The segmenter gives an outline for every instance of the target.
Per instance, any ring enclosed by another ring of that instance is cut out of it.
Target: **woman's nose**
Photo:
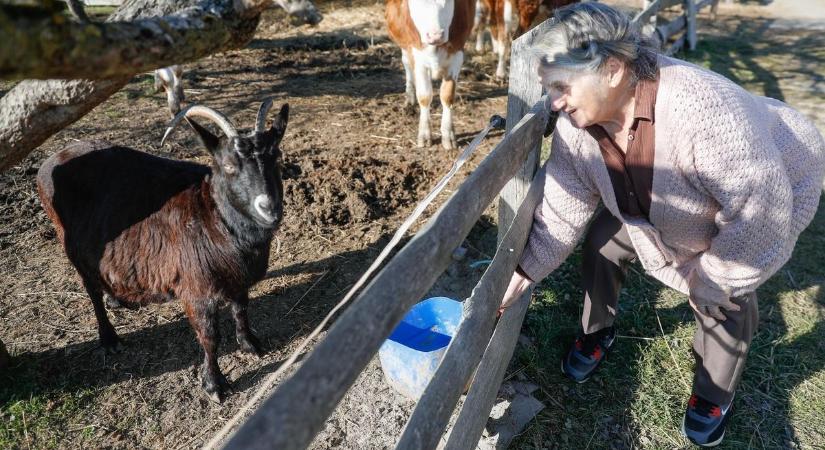
[[[562,95],[558,95],[560,96],[551,96],[551,109],[556,112],[560,111],[564,108],[565,104],[564,99]]]

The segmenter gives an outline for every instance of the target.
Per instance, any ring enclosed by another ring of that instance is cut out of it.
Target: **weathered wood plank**
[[[507,133],[511,130],[540,98],[542,94],[542,88],[537,79],[538,62],[530,55],[530,49],[551,26],[553,19],[548,19],[532,29],[514,41],[511,47],[509,89],[507,111]],[[538,166],[541,147],[540,140],[538,146],[527,154],[520,169],[509,183],[502,190],[500,195],[498,217],[498,241],[500,242],[513,219],[517,208],[526,194]]]
[[[518,262],[520,254],[526,243],[529,228],[525,231],[523,226],[519,230],[507,232],[492,262],[474,289],[470,298],[465,302],[463,320],[435,374],[419,400],[404,430],[396,448],[400,450],[419,450],[436,448],[464,387],[481,359],[492,332],[496,311]],[[541,143],[549,114],[549,101],[545,96],[506,138],[499,145],[499,150],[504,150],[509,157],[516,161],[522,160]],[[519,214],[532,216],[535,203],[528,213],[523,210],[527,207],[519,207]]]
[[[718,9],[719,0],[712,0],[712,4],[710,12],[710,16],[711,20],[716,20]]]
[[[657,21],[657,11],[653,11],[649,16],[649,18],[645,19],[644,22],[638,21],[641,30],[644,35],[649,36],[655,32],[656,25]],[[642,11],[643,12],[648,9],[655,0],[644,0],[644,3]]]
[[[665,55],[671,56],[678,52],[682,48],[686,41],[687,33],[683,33],[672,45],[665,50]]]
[[[475,449],[488,418],[514,349],[529,302],[531,292],[527,292],[503,314],[497,325],[479,366],[475,378],[446,444],[445,450]],[[533,212],[541,200],[544,186],[544,173],[540,171],[533,182],[495,258],[487,272],[494,270],[493,265],[501,259],[501,266],[495,268],[506,274],[506,280],[501,282],[502,289],[498,289],[486,301],[489,306],[494,308],[498,306],[504,290],[525,245],[533,222]]]
[[[453,250],[459,246],[482,213],[522,164],[512,153],[522,133],[514,133],[509,135],[490,153],[424,227],[385,267],[362,292],[356,300],[331,327],[326,337],[306,359],[302,366],[273,393],[227,443],[226,449],[254,449],[259,448],[302,449],[307,447],[346,392],[403,316],[427,291],[449,263]]]
[[[642,25],[646,22],[653,16],[657,14],[660,10],[668,8],[682,3],[683,0],[654,0],[635,16],[632,21]]]
[[[658,27],[657,28],[657,32],[662,40],[663,47],[667,43],[672,36],[684,30],[687,23],[687,19],[685,15],[681,15],[669,22]]]
[[[696,4],[696,8],[697,12],[701,11],[701,10],[706,7],[711,5],[712,9],[718,4],[718,0],[701,0]]]

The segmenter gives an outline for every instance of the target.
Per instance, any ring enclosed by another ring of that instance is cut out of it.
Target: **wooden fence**
[[[513,351],[529,300],[529,294],[522,297],[495,326],[495,314],[526,241],[532,221],[532,214],[541,194],[541,180],[532,183],[542,138],[550,117],[549,104],[532,77],[522,75],[535,72],[526,49],[550,24],[543,23],[514,42],[507,120],[508,131],[503,139],[419,232],[392,258],[333,325],[297,370],[274,391],[227,442],[226,449],[272,448],[283,449],[304,449],[311,443],[339,402],[407,311],[422,298],[450,263],[452,252],[461,244],[483,212],[509,182],[505,203],[515,206],[512,222],[501,239],[496,256],[464,304],[464,318],[432,380],[418,402],[398,441],[397,449],[432,449],[438,446],[465,386],[477,367],[478,371],[446,445],[450,449],[474,449],[478,443]]]
[[[488,205],[499,195],[499,245],[495,257],[464,304],[464,318],[432,380],[420,398],[398,441],[396,449],[409,450],[433,449],[442,446],[447,450],[474,449],[482,433],[513,352],[529,301],[530,292],[521,297],[496,324],[495,314],[527,239],[532,222],[532,213],[541,196],[542,177],[535,177],[543,134],[552,124],[548,100],[535,80],[536,64],[528,50],[550,25],[548,20],[515,40],[512,47],[507,113],[507,131],[504,138],[419,232],[386,265],[333,325],[297,370],[273,392],[226,443],[225,449],[306,449],[340,401],[408,310],[423,297],[450,262],[453,251],[460,245]],[[668,53],[674,53],[687,42],[691,49],[696,46],[696,12],[706,6],[716,7],[717,0],[652,0],[633,20],[648,25],[648,33],[656,33]],[[452,431],[445,440],[444,433],[463,390],[475,372],[475,376]],[[661,25],[657,24],[657,15],[662,9],[683,4],[683,14]],[[673,44],[667,42],[681,32]]]
[[[689,50],[694,50],[698,41],[697,34],[697,13],[707,6],[711,6],[711,14],[715,15],[719,0],[645,0],[645,5],[642,11],[635,16],[633,21],[641,26],[644,33],[652,36],[659,42],[664,54],[672,55],[679,51],[687,43]],[[660,11],[679,5],[683,7],[680,15],[659,25],[658,15]]]

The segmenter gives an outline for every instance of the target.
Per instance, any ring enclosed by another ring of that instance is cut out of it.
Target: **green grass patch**
[[[86,388],[68,392],[58,391],[40,392],[23,397],[19,393],[35,392],[37,388],[33,383],[29,378],[17,377],[15,382],[4,382],[0,390],[0,448],[64,448],[65,438],[71,433],[78,433],[87,438],[91,438],[95,430],[94,425],[83,426],[75,423],[72,419],[80,414],[95,397],[95,390]]]

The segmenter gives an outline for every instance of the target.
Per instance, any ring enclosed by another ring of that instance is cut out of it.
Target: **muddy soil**
[[[87,116],[54,137],[17,166],[0,175],[0,336],[14,357],[10,371],[0,375],[0,404],[35,398],[43,407],[31,418],[17,444],[22,447],[188,448],[201,446],[256,390],[257,386],[323,317],[362,273],[413,207],[448,169],[458,152],[438,147],[414,148],[418,119],[403,109],[404,82],[399,50],[387,39],[383,23],[383,2],[321,2],[325,18],[318,28],[292,27],[278,10],[265,15],[256,37],[247,48],[213,56],[185,66],[186,100],[207,105],[226,113],[240,128],[251,128],[258,103],[267,95],[291,104],[291,117],[284,142],[285,222],[274,241],[268,276],[251,290],[250,319],[268,354],[259,359],[239,353],[228,309],[221,312],[220,366],[237,392],[222,405],[211,404],[200,390],[196,369],[202,354],[178,302],[132,310],[109,310],[110,318],[127,347],[120,355],[107,355],[99,348],[96,323],[90,303],[39,203],[33,178],[42,160],[75,139],[105,139],[159,155],[209,162],[190,131],[181,127],[164,149],[158,145],[168,120],[164,96],[151,93],[151,77],[143,74]],[[495,58],[467,56],[453,116],[459,145],[464,147],[495,112],[504,115],[506,87],[492,79]],[[481,221],[471,238],[469,258],[482,259],[494,249],[475,242],[495,242],[490,216]],[[494,132],[436,203],[441,203],[502,136]],[[388,416],[378,408],[372,413],[395,421],[407,416],[407,406]],[[433,130],[437,139],[441,108],[434,101]]]

